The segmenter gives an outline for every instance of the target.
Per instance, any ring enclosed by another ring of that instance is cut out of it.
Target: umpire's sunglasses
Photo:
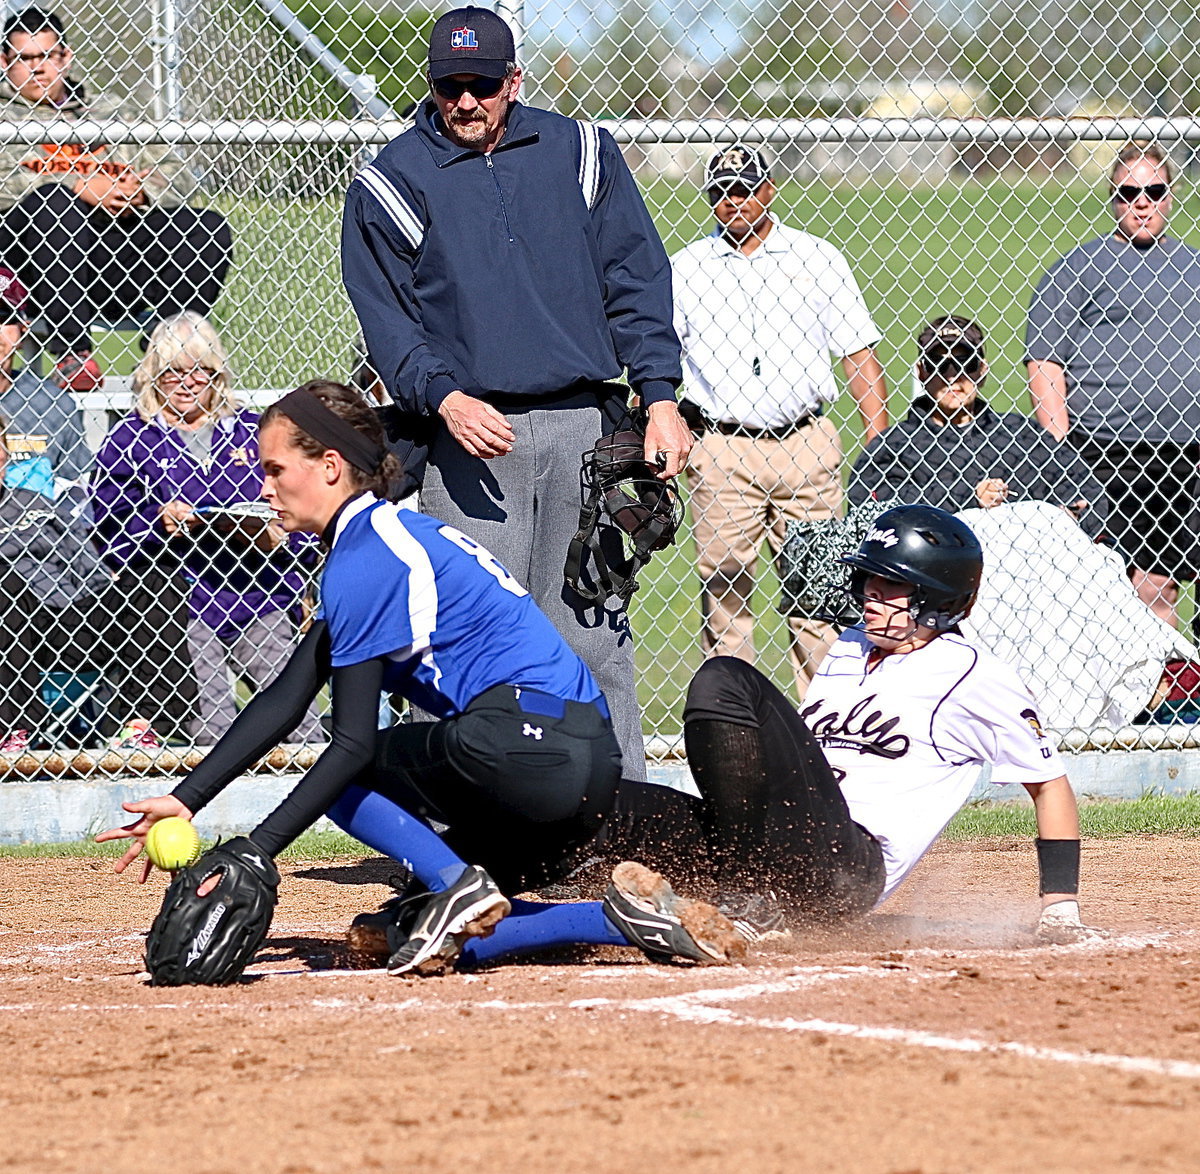
[[[1144,194],[1153,202],[1160,202],[1169,194],[1170,188],[1168,183],[1156,183],[1143,186],[1133,185],[1120,185],[1114,189],[1112,198],[1117,202],[1128,205],[1134,203]]]
[[[437,95],[447,101],[458,101],[465,93],[469,93],[477,100],[488,99],[496,96],[507,82],[507,78],[474,77],[466,81],[453,80],[449,78],[434,80],[432,86]]]

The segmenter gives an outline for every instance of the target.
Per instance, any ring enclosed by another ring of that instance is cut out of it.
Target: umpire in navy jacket
[[[468,7],[448,12],[433,27],[429,51],[430,97],[418,111],[415,126],[390,143],[353,181],[347,194],[342,241],[343,278],[362,328],[372,364],[397,405],[436,420],[420,508],[449,522],[486,546],[520,581],[595,675],[609,701],[628,779],[645,779],[645,763],[633,674],[633,643],[624,607],[591,608],[563,584],[567,547],[578,525],[580,461],[624,405],[627,390],[610,382],[624,375],[649,412],[646,454],[666,453],[664,479],[679,474],[691,446],[691,436],[678,413],[674,393],[681,381],[680,347],[672,325],[671,277],[667,255],[612,135],[593,126],[517,102],[522,76],[510,27],[490,10]]]

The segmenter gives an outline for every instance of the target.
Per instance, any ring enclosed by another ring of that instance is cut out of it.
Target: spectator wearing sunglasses
[[[1057,441],[1025,414],[995,412],[978,394],[988,375],[984,334],[977,322],[955,314],[933,320],[920,332],[915,373],[920,389],[904,419],[882,433],[860,454],[853,468],[849,497],[854,504],[875,500],[929,505],[952,512],[967,508],[993,508],[1009,501],[1044,500],[1065,508],[1092,538],[1102,536],[1108,507],[1102,487],[1073,447]]]
[[[1033,294],[1026,331],[1026,354],[1031,394],[1039,422],[1057,439],[1064,439],[1082,455],[1106,489],[1111,507],[1109,527],[1116,545],[1128,559],[1131,578],[1140,597],[1162,618],[1176,627],[1179,581],[1196,579],[1198,556],[1195,522],[1196,471],[1200,453],[1200,250],[1166,235],[1172,207],[1174,172],[1169,158],[1158,144],[1134,143],[1120,151],[1110,175],[1109,194],[1113,230],[1072,250],[1046,273]]]
[[[343,279],[362,327],[371,365],[398,406],[434,424],[420,507],[485,545],[530,593],[577,655],[588,664],[609,701],[628,779],[645,780],[645,761],[633,673],[633,642],[626,610],[616,598],[596,607],[563,583],[567,552],[580,521],[580,459],[626,410],[630,390],[615,381],[623,376],[649,413],[644,445],[648,462],[662,453],[661,478],[677,476],[693,443],[674,398],[682,378],[679,343],[672,324],[671,273],[667,256],[628,167],[609,131],[518,102],[522,79],[511,28],[491,10],[465,6],[439,17],[431,30],[427,74],[431,92],[411,128],[395,138],[351,183],[346,200],[342,244]]]

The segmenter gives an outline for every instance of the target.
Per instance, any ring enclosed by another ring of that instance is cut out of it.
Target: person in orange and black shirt
[[[95,389],[102,376],[91,353],[90,325],[98,318],[144,318],[147,332],[160,320],[190,309],[206,316],[221,292],[233,249],[229,225],[219,212],[189,206],[198,186],[185,161],[166,146],[138,147],[102,143],[16,144],[0,147],[0,261],[14,269],[29,290],[33,313],[56,361],[57,382],[78,391]],[[59,16],[29,6],[8,18],[0,35],[0,117],[10,121],[140,120],[142,112],[123,110],[110,96],[85,94],[83,86],[69,75],[74,59]]]

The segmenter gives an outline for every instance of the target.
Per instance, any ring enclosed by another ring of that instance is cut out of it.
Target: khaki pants
[[[731,655],[753,663],[753,618],[750,606],[760,548],[765,538],[773,556],[778,555],[788,520],[819,520],[840,514],[843,496],[840,474],[842,455],[840,438],[832,421],[820,416],[783,441],[706,433],[692,450],[687,473],[699,569],[702,580],[702,647],[707,655]],[[798,694],[803,697],[809,680],[837,634],[829,623],[790,618],[791,654]]]

